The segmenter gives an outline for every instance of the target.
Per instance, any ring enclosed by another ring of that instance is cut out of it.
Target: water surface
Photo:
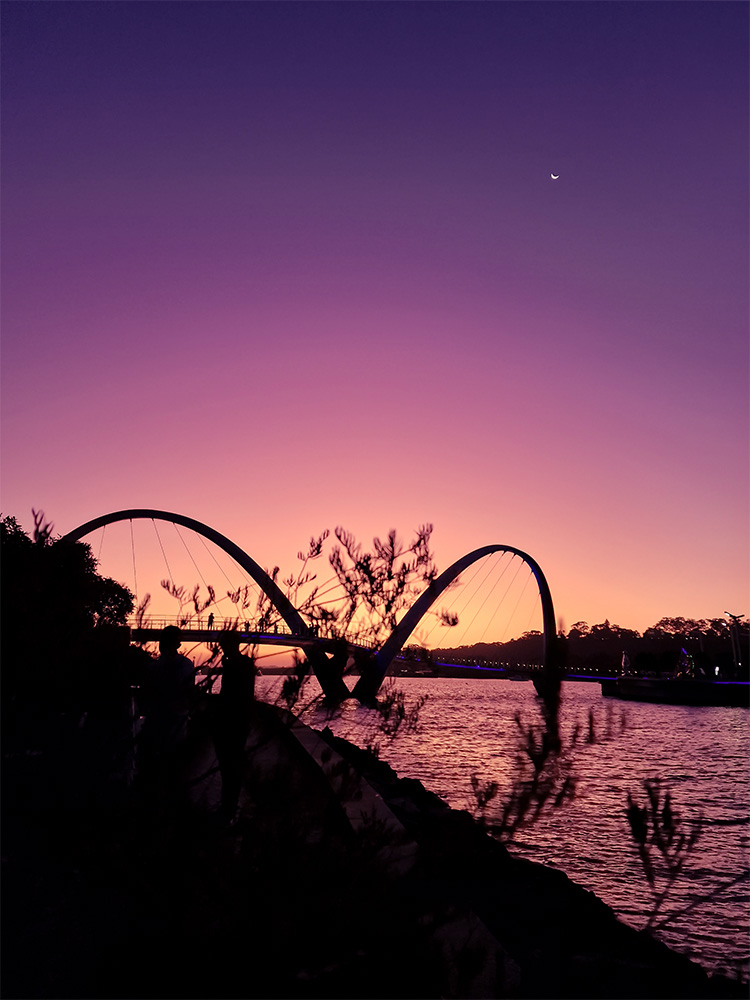
[[[735,975],[740,965],[746,978],[750,939],[750,883],[746,880],[726,889],[721,888],[748,869],[750,857],[750,712],[744,709],[671,706],[603,700],[598,683],[567,683],[563,687],[562,727],[567,734],[577,722],[587,734],[589,713],[593,709],[597,736],[594,744],[583,742],[576,755],[577,792],[574,800],[518,833],[512,848],[519,855],[559,868],[614,908],[623,921],[642,928],[655,902],[633,847],[625,815],[627,792],[642,795],[642,779],[657,778],[671,790],[676,810],[685,822],[702,819],[699,841],[659,915],[673,914],[718,889],[723,890],[683,915],[678,914],[659,934],[670,945],[701,962],[707,969]],[[411,703],[426,696],[417,732],[400,734],[392,743],[375,730],[372,713],[351,701],[332,720],[318,702],[301,712],[303,720],[317,729],[329,724],[335,733],[360,745],[381,742],[381,755],[400,775],[416,778],[455,808],[472,808],[471,774],[500,783],[499,801],[513,780],[516,743],[516,712],[531,721],[538,715],[532,682],[438,678],[398,678],[396,683]],[[278,677],[260,677],[257,695],[272,701],[281,684]],[[303,701],[320,691],[313,680]]]

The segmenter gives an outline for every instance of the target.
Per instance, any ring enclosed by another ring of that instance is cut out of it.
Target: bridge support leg
[[[305,652],[316,677],[320,684],[327,701],[333,704],[337,704],[352,696],[336,666],[327,658],[321,649],[310,649]]]
[[[371,704],[375,701],[378,691],[387,671],[390,661],[383,666],[380,662],[377,654],[362,663],[360,677],[353,689],[352,696],[356,698],[363,704]]]

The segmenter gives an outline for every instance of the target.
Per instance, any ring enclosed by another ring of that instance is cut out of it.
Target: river
[[[723,889],[750,867],[750,712],[741,708],[687,707],[603,700],[598,683],[567,682],[563,685],[562,728],[568,735],[578,722],[587,735],[590,710],[594,712],[596,740],[581,740],[575,752],[576,797],[516,835],[511,849],[519,855],[560,869],[609,904],[623,921],[643,928],[653,907],[653,897],[632,842],[625,814],[628,791],[644,800],[642,780],[656,777],[672,793],[673,807],[684,823],[700,819],[701,835],[659,913],[659,919],[676,914],[657,934],[673,948],[691,956],[709,970],[747,978],[750,943],[750,883],[746,879]],[[417,732],[401,732],[391,742],[374,728],[373,713],[351,701],[331,719],[318,700],[300,711],[302,719],[314,728],[329,726],[338,735],[360,745],[380,741],[380,754],[401,776],[416,778],[456,809],[472,808],[471,774],[476,773],[482,781],[497,781],[500,787],[499,803],[512,781],[516,748],[516,713],[531,721],[536,717],[536,698],[532,682],[404,677],[393,682],[406,694],[407,706],[424,697]],[[257,695],[272,702],[280,690],[280,677],[259,677]],[[308,704],[320,688],[311,680],[300,704]],[[718,893],[683,914],[676,912],[720,889]]]

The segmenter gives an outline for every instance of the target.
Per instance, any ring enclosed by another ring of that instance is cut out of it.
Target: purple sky
[[[3,4],[2,509],[30,525],[30,508],[42,508],[62,532],[107,511],[139,505],[177,511],[212,524],[265,565],[290,565],[311,533],[342,523],[364,538],[432,520],[439,567],[480,545],[497,542],[524,548],[542,564],[564,623],[605,618],[642,630],[663,615],[710,616],[748,611],[748,6],[740,3],[66,3]]]

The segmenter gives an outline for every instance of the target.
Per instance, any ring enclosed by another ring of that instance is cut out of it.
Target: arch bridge
[[[362,659],[361,675],[351,692],[340,673],[326,654],[332,639],[319,636],[314,628],[309,625],[268,573],[242,548],[215,529],[195,519],[177,513],[147,508],[133,508],[109,513],[88,521],[62,536],[76,542],[96,530],[120,521],[145,519],[170,522],[196,532],[219,547],[240,565],[263,591],[279,614],[286,628],[260,637],[250,631],[248,640],[301,647],[305,653],[327,699],[337,703],[352,696],[364,702],[373,700],[392,663],[420,622],[447,588],[472,564],[493,553],[510,553],[521,558],[530,568],[539,590],[543,622],[543,656],[545,672],[551,678],[559,673],[553,604],[548,584],[539,565],[530,555],[512,546],[495,544],[477,548],[454,562],[429,585],[403,617],[381,647]],[[191,629],[198,641],[209,641],[217,636],[216,629]],[[352,652],[357,643],[347,642],[348,651]]]

